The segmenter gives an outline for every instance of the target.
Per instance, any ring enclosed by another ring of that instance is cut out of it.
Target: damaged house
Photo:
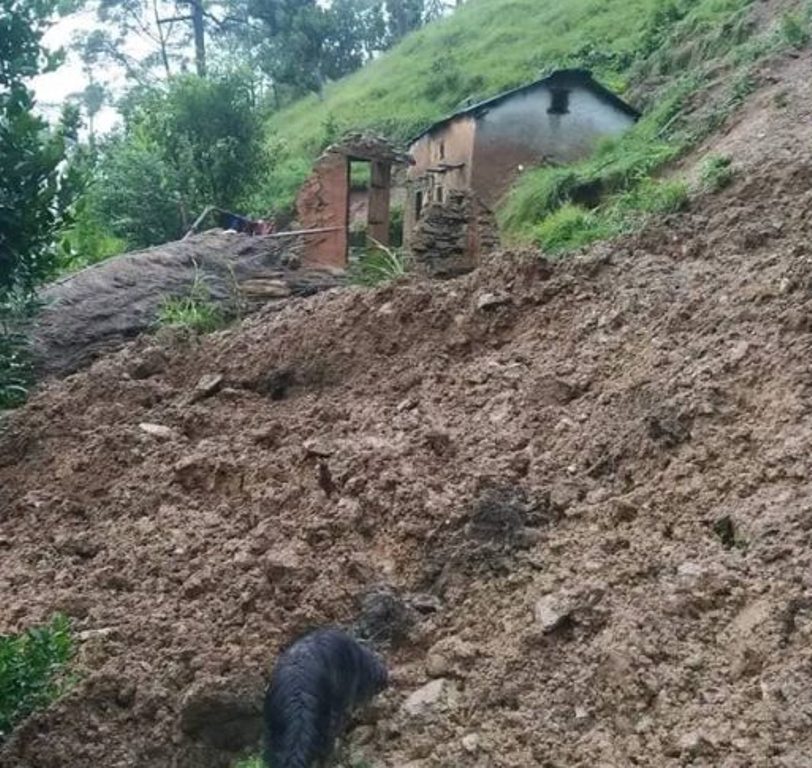
[[[476,264],[477,257],[498,245],[498,234],[492,212],[524,169],[546,163],[566,164],[587,156],[602,138],[616,136],[628,130],[640,116],[636,110],[598,82],[584,69],[559,70],[546,77],[461,110],[435,123],[412,140],[409,150],[413,163],[409,168],[404,223],[405,244],[434,274],[451,275],[466,271]]]

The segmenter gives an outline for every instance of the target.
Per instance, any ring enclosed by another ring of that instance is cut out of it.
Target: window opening
[[[556,89],[551,92],[551,104],[548,113],[553,114],[567,114],[569,111],[569,90]]]

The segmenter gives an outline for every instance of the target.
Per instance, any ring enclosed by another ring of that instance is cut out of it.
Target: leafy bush
[[[234,768],[265,768],[265,765],[263,761],[260,757],[252,757],[240,760],[235,764]]]
[[[129,249],[148,247],[176,239],[183,234],[184,220],[180,190],[182,184],[178,169],[164,159],[162,146],[142,133],[130,136],[115,136],[102,146],[95,177],[88,190],[86,202],[86,220],[103,222],[110,237],[122,240]]]
[[[190,290],[186,296],[169,298],[165,300],[159,310],[158,321],[161,325],[181,327],[203,334],[218,330],[227,324],[228,319],[220,307],[211,300],[210,292],[201,275],[198,273]]]
[[[731,166],[731,158],[723,155],[712,155],[706,159],[701,170],[701,178],[702,188],[706,191],[713,192],[721,190],[731,183],[733,176],[733,170]]]
[[[569,202],[544,218],[532,231],[532,239],[549,253],[554,254],[584,246],[593,242],[630,231],[647,217],[656,214],[674,213],[683,209],[688,203],[688,187],[682,180],[660,181],[646,179],[629,190],[613,195],[600,206],[591,210]]]
[[[5,739],[16,724],[33,712],[48,705],[60,697],[74,681],[65,675],[64,668],[73,656],[73,645],[68,618],[57,615],[45,626],[32,628],[19,635],[0,635],[0,744]]]
[[[125,127],[123,133],[100,145],[93,181],[88,189],[83,224],[104,226],[106,239],[91,245],[101,252],[115,248],[123,241],[129,249],[147,247],[179,238],[207,205],[240,211],[265,198],[254,191],[265,183],[269,162],[259,111],[254,104],[250,88],[242,77],[230,76],[206,80],[192,76],[174,78],[165,87],[141,89],[130,94],[125,109]],[[93,258],[80,252],[78,260]]]
[[[56,264],[55,238],[63,223],[72,192],[71,179],[65,174],[63,165],[67,152],[67,140],[75,137],[79,114],[73,109],[66,110],[59,128],[53,131],[43,119],[35,114],[34,95],[27,85],[31,77],[55,69],[59,59],[42,48],[41,39],[57,6],[56,0],[0,0],[0,301],[6,292],[14,290],[31,291],[52,273]]]

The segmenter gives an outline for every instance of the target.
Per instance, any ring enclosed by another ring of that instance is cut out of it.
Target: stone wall
[[[418,269],[434,277],[451,278],[471,271],[478,265],[481,255],[497,249],[499,245],[498,227],[492,212],[469,193],[460,191],[451,191],[444,203],[432,203],[424,211],[420,220],[414,228],[410,242],[410,252]]]

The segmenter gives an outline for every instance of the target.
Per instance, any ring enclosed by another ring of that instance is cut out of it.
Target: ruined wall
[[[421,194],[423,209],[438,201],[439,193],[444,197],[454,190],[465,190],[470,187],[472,162],[474,147],[475,123],[474,118],[462,117],[422,137],[409,148],[414,162],[407,172],[407,196],[404,211],[404,237],[407,245],[419,217],[417,210],[417,195]]]
[[[492,212],[469,192],[452,189],[444,203],[433,203],[428,206],[411,234],[410,249],[416,267],[434,277],[450,278],[469,272],[477,266],[480,256],[499,247],[498,227]]]
[[[561,164],[575,161],[591,154],[600,138],[619,135],[635,124],[633,117],[600,98],[589,88],[576,85],[568,88],[568,112],[564,114],[550,114],[553,92],[549,86],[541,85],[530,91],[515,95],[490,109],[477,119],[472,167],[471,186],[480,198],[491,207],[495,207],[514,182],[522,166],[527,167],[540,164],[546,159]]]
[[[346,267],[348,243],[349,180],[349,162],[343,154],[328,152],[317,160],[311,175],[299,191],[296,205],[299,224],[302,229],[335,228],[336,231],[305,237],[301,263],[306,266],[326,266],[340,268]]]

